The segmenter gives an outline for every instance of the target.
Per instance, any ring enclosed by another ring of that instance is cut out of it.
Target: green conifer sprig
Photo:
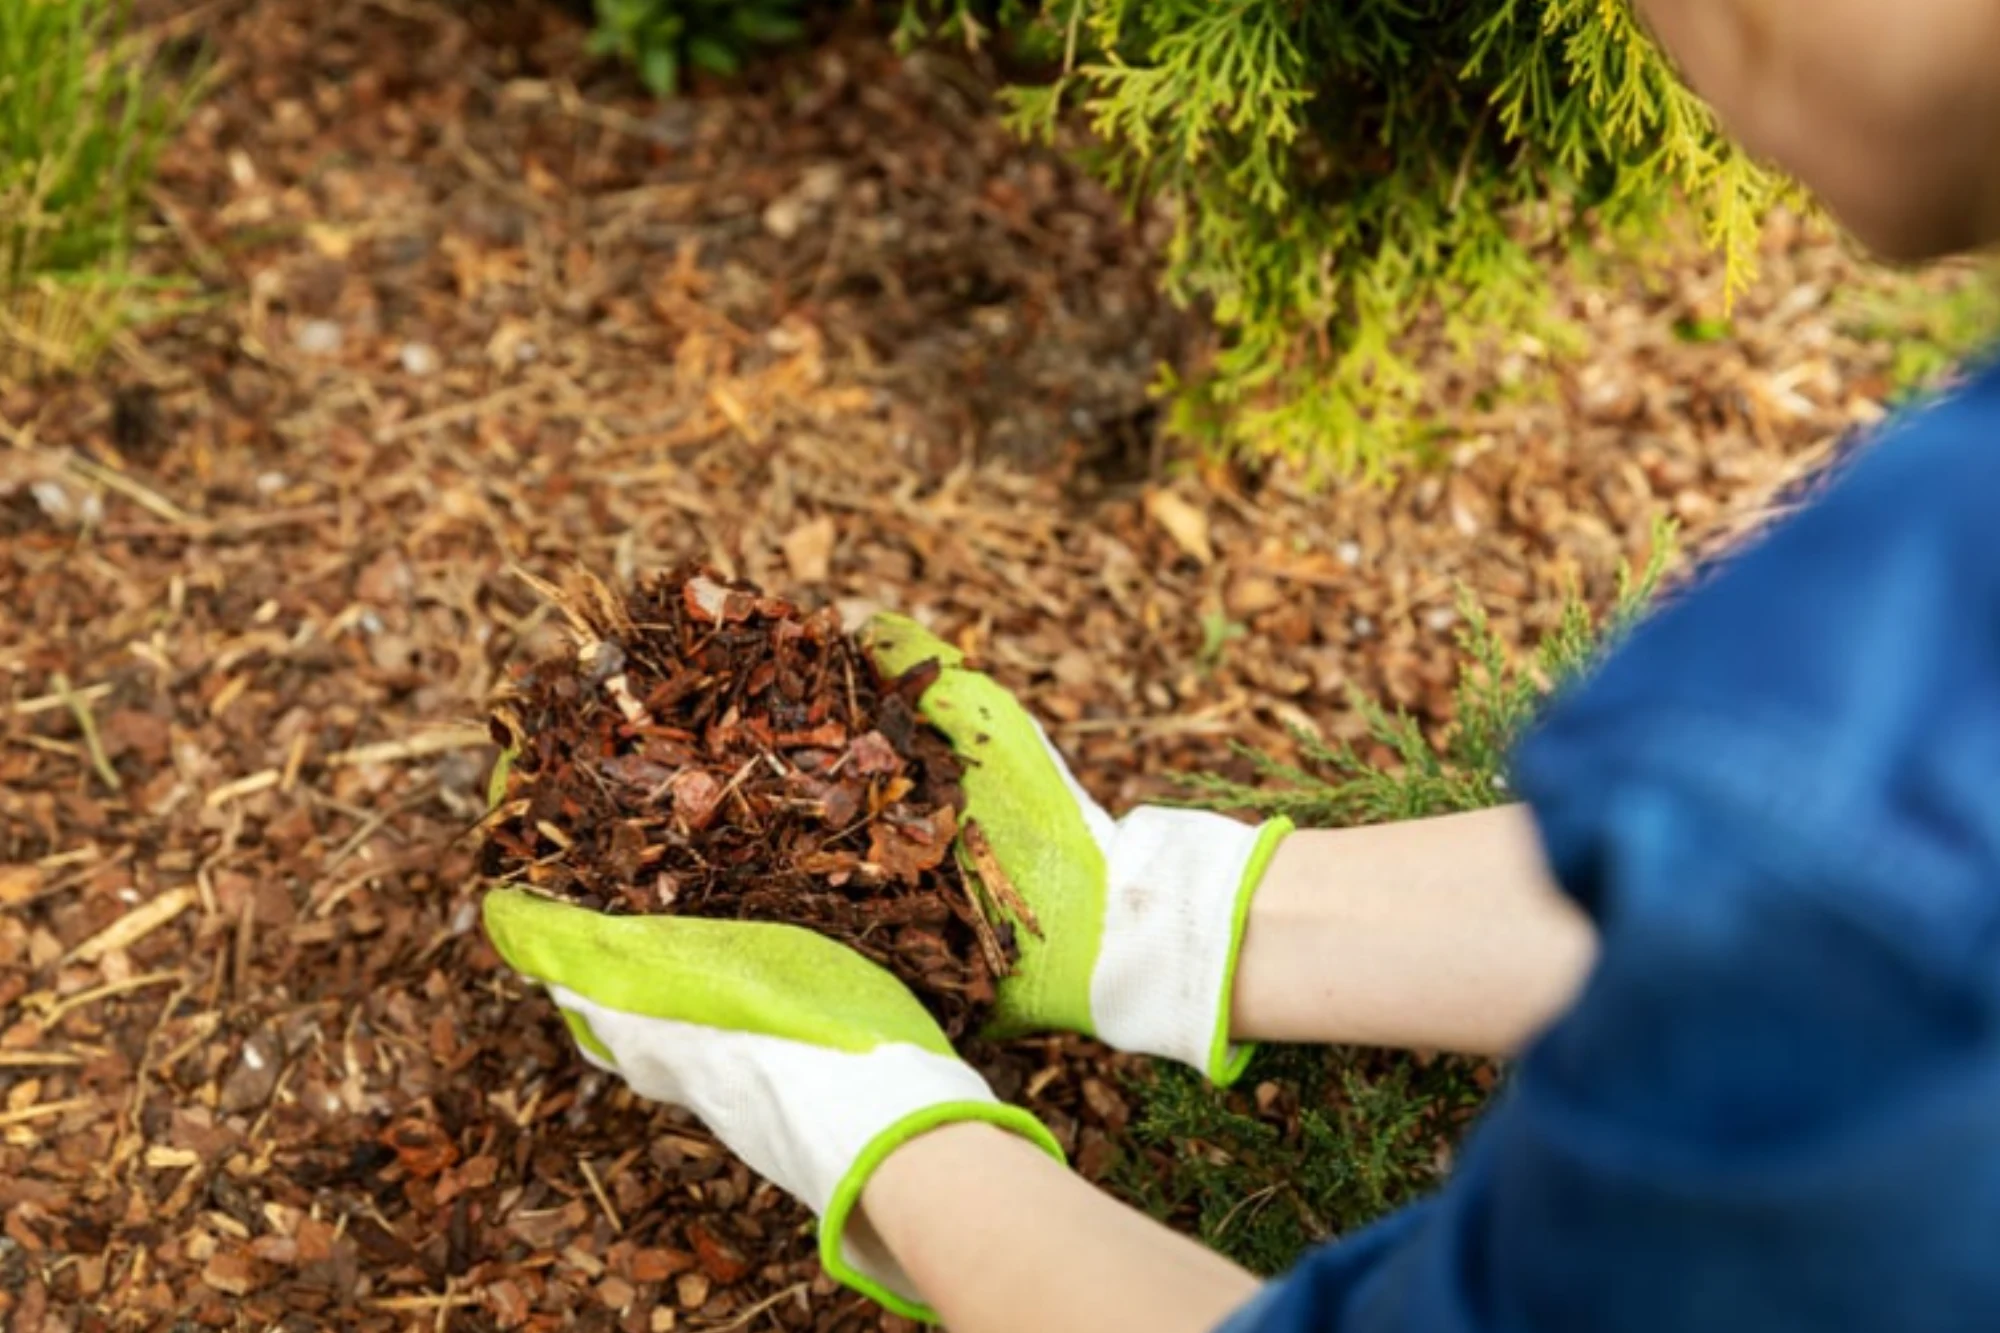
[[[1010,122],[1021,132],[1047,136],[1074,109],[1099,144],[1087,159],[1107,182],[1135,199],[1162,201],[1175,222],[1164,279],[1172,296],[1210,312],[1218,333],[1213,355],[1194,377],[1162,379],[1175,429],[1250,454],[1291,458],[1319,476],[1383,473],[1397,459],[1423,409],[1409,335],[1427,323],[1461,346],[1549,324],[1545,269],[1552,246],[1598,231],[1633,240],[1691,207],[1709,241],[1725,254],[1731,293],[1752,276],[1761,219],[1790,189],[1723,139],[1708,109],[1684,87],[1622,0],[1365,0],[1339,5],[1282,0],[1074,0],[1043,6],[1032,19],[1066,63],[1050,85],[1012,88]]]

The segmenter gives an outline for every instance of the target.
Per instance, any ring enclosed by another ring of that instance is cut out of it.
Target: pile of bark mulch
[[[963,825],[962,765],[942,736],[919,717],[916,704],[940,668],[935,659],[886,679],[830,607],[813,613],[707,570],[690,568],[645,582],[626,599],[592,578],[571,595],[548,590],[569,618],[577,648],[533,665],[494,712],[495,738],[513,757],[485,846],[485,872],[604,912],[688,915],[801,925],[854,948],[910,985],[954,1040],[975,1032],[1015,954],[1012,927],[989,906],[950,853],[962,827],[971,847],[983,846],[976,825]],[[992,865],[982,864],[981,880],[1023,911]]]

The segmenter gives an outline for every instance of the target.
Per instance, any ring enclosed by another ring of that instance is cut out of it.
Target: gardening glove
[[[1011,695],[985,675],[964,667],[962,653],[904,617],[884,614],[872,618],[863,635],[878,669],[893,679],[934,659],[942,669],[920,699],[920,710],[965,761],[966,822],[979,830],[961,840],[961,860],[977,874],[980,836],[1035,920],[1017,922],[1018,965],[1000,985],[990,1036],[1056,1029],[1093,1034],[1118,1049],[1178,1059],[1224,1086],[1240,1076],[1253,1051],[1230,1041],[1230,998],[1250,900],[1278,844],[1293,826],[1282,818],[1254,827],[1205,811],[1143,806],[1115,821],[1084,792],[1036,722]]]
[[[811,1207],[820,1218],[819,1255],[828,1274],[904,1316],[936,1322],[890,1255],[878,1246],[859,1247],[845,1232],[872,1171],[898,1146],[940,1124],[982,1120],[1014,1131],[1061,1159],[1062,1152],[1046,1128],[1026,1111],[998,1102],[980,1075],[957,1058],[942,1032],[914,996],[890,974],[847,948],[807,930],[785,925],[674,917],[614,917],[515,890],[497,889],[483,900],[485,929],[505,962],[547,988],[589,1062],[621,1076],[641,1096],[686,1107],[745,1163]]]

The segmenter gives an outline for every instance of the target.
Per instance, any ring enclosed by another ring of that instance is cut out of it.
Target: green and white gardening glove
[[[749,1166],[811,1207],[820,1217],[820,1256],[827,1273],[901,1315],[936,1322],[887,1251],[862,1249],[845,1233],[869,1176],[895,1148],[932,1128],[959,1121],[991,1122],[1024,1136],[1061,1160],[1061,1150],[1045,1127],[1026,1111],[998,1102],[980,1075],[961,1061],[919,1001],[889,973],[836,942],[792,926],[674,917],[613,917],[512,889],[495,889],[483,901],[488,935],[509,966],[548,988],[586,1057],[648,1098],[686,1107]]]
[[[1224,1086],[1242,1075],[1252,1048],[1230,1041],[1230,999],[1250,900],[1290,822],[1280,819],[1256,827],[1205,811],[1141,806],[1115,821],[1084,792],[1041,729],[1015,698],[984,674],[965,668],[961,652],[904,617],[883,614],[871,619],[864,635],[878,669],[893,678],[934,659],[942,670],[921,698],[920,710],[965,761],[966,820],[981,829],[1003,873],[1040,926],[1015,930],[1021,957],[1013,975],[1001,983],[990,1036],[1063,1029],[1093,1035],[1122,1050],[1178,1059]]]

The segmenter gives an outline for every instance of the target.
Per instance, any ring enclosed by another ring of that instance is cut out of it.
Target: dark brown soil
[[[494,712],[495,740],[516,754],[485,843],[485,872],[612,913],[663,913],[797,924],[852,946],[911,986],[954,1040],[977,1029],[1012,954],[1010,933],[990,928],[951,852],[963,810],[962,766],[943,737],[919,718],[915,704],[938,670],[935,661],[885,680],[831,608],[812,613],[706,570],[690,569],[647,581],[625,599],[593,580],[561,600],[577,642],[576,650],[534,664]]]

